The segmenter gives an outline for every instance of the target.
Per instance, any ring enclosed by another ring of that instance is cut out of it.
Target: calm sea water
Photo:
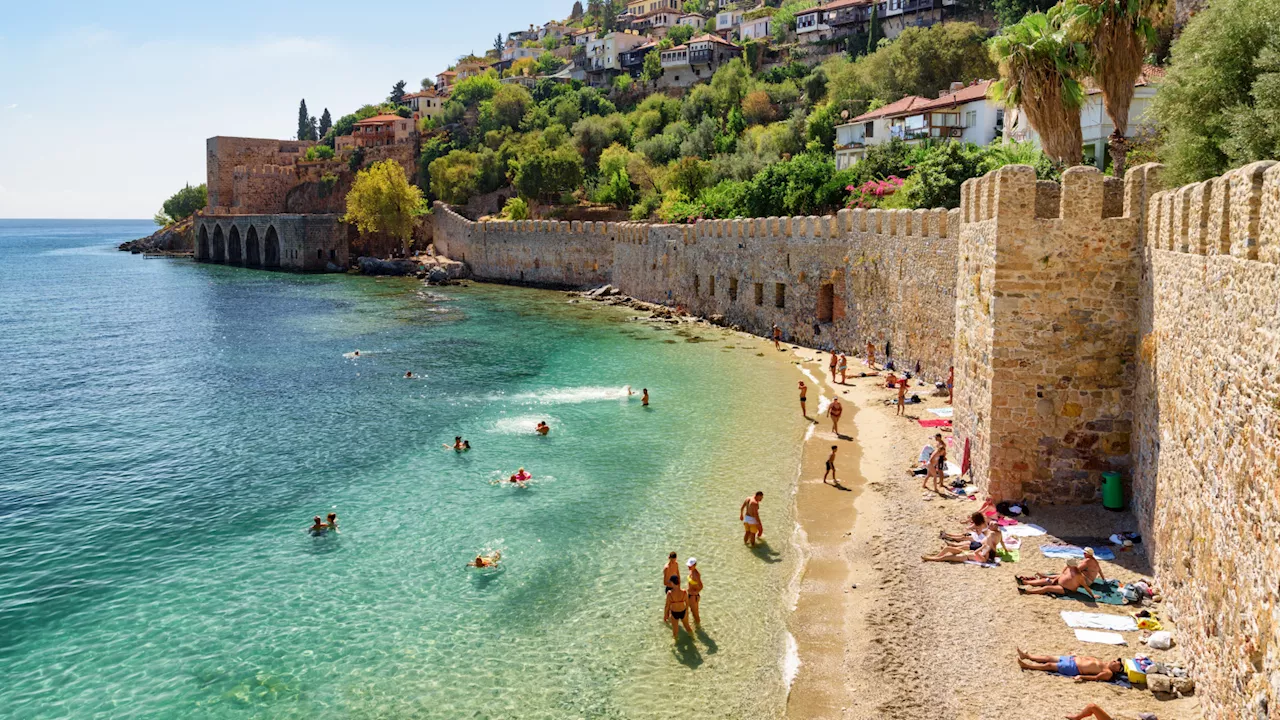
[[[797,563],[790,506],[801,427],[779,424],[762,399],[791,398],[795,377],[754,341],[708,329],[658,329],[627,321],[623,311],[568,304],[564,294],[503,287],[427,289],[413,281],[274,273],[130,256],[112,246],[150,231],[143,222],[0,221],[0,714],[7,718],[373,718],[559,718],[778,717],[784,708],[785,604]],[[661,619],[660,569],[671,549],[698,557],[705,579],[703,634],[675,645]],[[742,546],[737,504],[762,488],[771,550],[751,553]],[[342,535],[314,539],[305,532],[313,514],[339,513]],[[500,571],[467,571],[463,563],[485,548],[504,551]],[[527,491],[491,484],[520,466],[536,478]],[[650,411],[620,392],[626,383],[654,394]],[[460,433],[475,449],[461,456],[440,447]],[[531,432],[541,418],[555,429],[544,439]]]

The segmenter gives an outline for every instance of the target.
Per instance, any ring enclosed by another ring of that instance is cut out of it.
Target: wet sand
[[[1029,520],[1048,529],[1049,535],[1023,539],[1020,561],[996,568],[921,562],[920,555],[938,550],[938,530],[958,531],[965,516],[980,506],[978,501],[924,498],[919,477],[909,475],[909,467],[937,429],[920,427],[915,419],[935,417],[925,409],[945,407],[945,398],[931,397],[932,386],[911,386],[925,402],[907,406],[907,418],[896,417],[890,401],[897,393],[883,387],[884,378],[849,378],[848,386],[834,385],[825,373],[829,354],[798,348],[797,380],[803,368],[823,382],[810,390],[810,415],[818,420],[813,401],[820,391],[828,398],[838,392],[844,406],[836,467],[846,491],[820,483],[832,439],[830,421],[823,415],[805,445],[797,496],[797,517],[810,544],[810,558],[803,571],[800,597],[789,624],[798,646],[801,664],[788,698],[788,717],[899,720],[946,718],[1018,720],[1061,718],[1094,701],[1118,719],[1152,711],[1162,720],[1189,720],[1202,717],[1195,697],[1160,701],[1144,689],[1125,689],[1105,683],[1077,683],[1064,677],[1017,669],[1016,648],[1035,653],[1089,655],[1106,658],[1144,654],[1159,660],[1179,660],[1179,650],[1153,651],[1138,642],[1139,632],[1122,633],[1129,646],[1117,647],[1079,642],[1058,615],[1062,609],[1120,614],[1134,609],[1017,594],[1013,575],[1060,571],[1063,562],[1042,557],[1037,546],[1061,538],[1102,537],[1137,525],[1128,513],[1111,513],[1099,507],[1035,508]],[[1121,552],[1116,561],[1102,561],[1104,573],[1128,583],[1150,573],[1141,552]],[[849,358],[852,374],[867,370],[861,360]],[[948,455],[958,464],[963,448],[953,444]]]

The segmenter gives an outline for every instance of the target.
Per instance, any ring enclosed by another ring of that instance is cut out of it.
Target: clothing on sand
[[[1048,596],[1060,599],[1068,599],[1088,603],[1093,603],[1122,606],[1128,603],[1115,581],[1096,581],[1089,586],[1095,597],[1091,597],[1081,589],[1064,595],[1052,595]]]

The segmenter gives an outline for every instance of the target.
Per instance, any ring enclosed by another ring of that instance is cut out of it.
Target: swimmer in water
[[[632,396],[635,394],[630,385],[626,385],[625,388],[627,396]]]
[[[357,348],[353,353],[354,356],[356,357],[360,356],[360,352]]]
[[[649,394],[647,388],[642,390],[642,406],[647,407],[649,406]]]
[[[327,516],[327,525],[328,529],[332,530],[336,533],[340,534],[340,530],[338,528],[338,524],[337,517],[336,513],[331,512]]]
[[[464,451],[468,451],[472,448],[469,442],[464,440],[463,443],[462,450]]]
[[[539,434],[545,437],[548,433],[550,428],[545,421],[539,421],[539,422],[534,430]]]
[[[469,445],[464,442],[461,436],[455,436],[455,441],[452,445],[446,444],[441,444],[445,448],[451,448],[456,451],[462,451],[465,449],[469,449]]]
[[[412,371],[407,371],[404,376],[405,379],[413,379],[414,377]]]
[[[468,567],[481,568],[495,567],[499,564],[501,557],[500,551],[495,551],[487,556],[481,555],[477,555],[474,560],[467,564]]]
[[[321,516],[315,516],[313,519],[313,524],[309,530],[310,534],[314,536],[322,536],[327,532],[328,527],[322,520]]]

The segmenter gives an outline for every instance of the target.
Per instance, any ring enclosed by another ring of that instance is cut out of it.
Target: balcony
[[[710,64],[712,61],[712,50],[699,50],[697,51],[690,51],[688,55],[688,60],[689,64]]]

